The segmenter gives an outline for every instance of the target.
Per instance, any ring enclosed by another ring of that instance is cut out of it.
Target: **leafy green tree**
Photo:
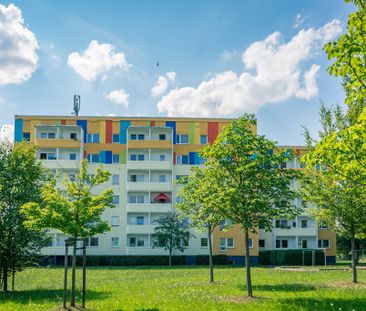
[[[215,174],[212,174],[216,168],[208,165],[205,168],[197,167],[192,168],[192,172],[187,179],[180,193],[183,202],[178,204],[178,208],[184,212],[191,220],[194,227],[200,232],[207,232],[209,249],[210,283],[214,282],[213,261],[212,240],[212,236],[214,228],[219,225],[221,221],[225,219],[219,211],[221,206],[225,203],[225,198],[222,191],[217,188],[218,184],[213,182],[213,178],[215,178]]]
[[[23,225],[24,218],[20,211],[22,205],[31,201],[38,201],[40,198],[40,189],[44,176],[44,172],[35,157],[35,148],[26,143],[21,143],[13,145],[9,143],[0,143],[0,284],[4,291],[8,291],[8,277],[12,272],[12,288],[14,291],[14,275],[16,271],[21,271],[25,265],[33,264],[36,260],[41,248],[45,245],[44,233],[39,230],[31,230]]]
[[[33,202],[25,204],[22,208],[22,212],[26,218],[25,224],[30,228],[35,229],[57,229],[73,239],[72,281],[71,300],[71,306],[75,307],[75,279],[77,239],[80,238],[92,237],[96,234],[103,233],[110,230],[109,224],[101,219],[103,211],[108,207],[113,207],[112,203],[113,199],[113,191],[110,189],[105,190],[98,195],[93,195],[93,190],[96,186],[108,181],[111,174],[107,171],[101,168],[97,168],[95,175],[91,176],[87,174],[87,162],[83,161],[81,166],[80,173],[76,176],[75,180],[64,180],[63,188],[58,187],[55,178],[41,188],[41,203]]]
[[[318,205],[315,214],[318,218],[327,220],[334,224],[340,234],[351,240],[352,266],[352,280],[355,284],[357,280],[355,243],[356,238],[366,238],[366,192],[365,188],[366,168],[366,150],[365,146],[366,136],[366,107],[355,123],[351,126],[329,132],[318,141],[311,151],[303,159],[306,164],[306,179],[302,182],[304,192],[308,199]]]
[[[276,150],[276,143],[262,136],[255,133],[256,121],[254,115],[246,114],[235,121],[220,134],[215,143],[206,147],[202,154],[216,167],[214,182],[219,183],[214,187],[222,192],[222,196],[226,198],[227,203],[220,208],[222,215],[226,218],[231,219],[233,223],[241,225],[245,238],[246,275],[248,296],[252,298],[252,288],[250,271],[249,232],[257,232],[258,226],[271,231],[273,218],[281,216],[293,216],[300,211],[291,203],[295,197],[295,193],[290,186],[293,180],[299,175],[298,171],[286,169],[281,164],[290,158],[290,154]]]
[[[190,226],[187,219],[183,219],[174,213],[171,213],[166,216],[162,217],[157,220],[157,225],[154,230],[154,234],[152,235],[153,241],[152,248],[163,248],[169,252],[169,266],[173,265],[172,264],[172,253],[175,248],[183,253],[186,247],[185,245],[189,242],[190,237],[194,236],[190,232]]]
[[[356,12],[350,14],[346,33],[338,38],[337,40],[326,44],[324,48],[327,53],[330,60],[334,60],[333,64],[328,69],[330,74],[343,78],[343,85],[346,96],[345,102],[348,106],[347,116],[352,122],[356,121],[363,108],[366,106],[366,59],[365,55],[366,47],[366,0],[346,0],[346,2],[352,2],[357,8]]]

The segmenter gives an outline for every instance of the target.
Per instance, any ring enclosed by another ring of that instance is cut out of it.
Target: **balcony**
[[[154,231],[155,225],[132,225],[128,224],[126,227],[126,233],[129,234],[150,234],[154,233]]]
[[[128,148],[131,149],[171,149],[172,147],[172,141],[170,140],[128,140]]]
[[[309,228],[292,228],[288,229],[278,228],[273,228],[272,233],[276,236],[285,236],[289,237],[294,236],[311,236],[313,237],[317,235],[317,228],[315,227],[311,227]]]
[[[173,166],[172,161],[127,161],[127,165],[128,169],[133,170],[171,170]]]
[[[79,140],[67,139],[37,139],[36,141],[36,145],[40,148],[79,148],[81,147],[81,143]]]
[[[42,166],[48,169],[68,169],[79,170],[80,166],[80,161],[78,160],[40,160]]]
[[[167,213],[172,211],[173,207],[172,203],[154,203],[148,204],[150,203],[142,204],[134,204],[128,203],[126,208],[127,212],[144,213],[152,212],[157,213]]]
[[[172,183],[170,182],[165,182],[167,183],[161,182],[128,182],[127,185],[127,190],[130,191],[134,191],[141,192],[141,191],[145,192],[149,191],[164,192],[171,192],[172,190]]]

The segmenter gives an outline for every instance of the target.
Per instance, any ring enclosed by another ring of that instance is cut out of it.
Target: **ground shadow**
[[[17,291],[11,292],[13,291],[5,292],[0,292],[0,301],[9,301],[21,304],[28,304],[30,300],[35,303],[40,303],[44,301],[51,302],[59,303],[63,298],[63,290],[55,289],[56,290],[48,289],[34,289],[32,290]],[[86,300],[92,300],[109,298],[111,293],[93,291],[87,290],[86,295]],[[81,294],[78,290],[77,297],[81,297]],[[70,294],[68,290],[68,301],[70,298]]]
[[[365,310],[365,298],[360,298],[350,297],[349,299],[341,298],[313,298],[308,297],[304,298],[298,298],[280,299],[278,300],[279,304],[276,308],[276,310],[285,311],[299,310],[308,311],[312,311],[337,310],[341,310],[345,311],[350,310]]]
[[[252,285],[253,291],[268,291],[283,292],[304,291],[310,291],[315,290],[318,288],[310,284],[303,284],[293,283],[291,284],[276,284]],[[237,286],[239,287],[238,288],[243,291],[246,291],[247,289],[246,285],[241,284]]]

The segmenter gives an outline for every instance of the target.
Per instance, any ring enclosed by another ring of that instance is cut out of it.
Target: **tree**
[[[303,190],[309,201],[316,203],[319,207],[314,209],[314,213],[318,219],[328,220],[345,237],[351,239],[352,269],[352,280],[355,284],[357,280],[355,243],[356,238],[366,238],[366,178],[366,149],[365,145],[366,137],[366,107],[353,125],[343,128],[336,128],[336,130],[330,131],[319,140],[311,151],[302,159],[306,164],[306,178],[302,183]]]
[[[33,202],[25,204],[22,208],[22,212],[26,218],[25,224],[30,228],[39,229],[57,229],[73,239],[72,281],[71,298],[71,306],[75,307],[75,286],[76,252],[78,238],[92,237],[96,234],[103,233],[110,230],[109,224],[101,219],[103,211],[108,207],[113,207],[112,203],[113,199],[113,191],[109,189],[103,191],[98,195],[93,195],[93,191],[94,187],[107,181],[111,175],[109,172],[98,167],[94,176],[87,175],[87,162],[83,161],[81,166],[80,173],[76,176],[75,180],[63,180],[64,189],[58,186],[55,179],[44,185],[41,190],[41,203]]]
[[[357,120],[362,110],[366,105],[366,59],[365,55],[366,47],[366,0],[346,0],[346,2],[353,2],[358,9],[355,13],[350,14],[346,33],[338,38],[337,40],[326,44],[324,48],[327,53],[330,60],[334,60],[333,64],[328,69],[329,73],[335,76],[343,77],[343,85],[346,96],[345,102],[348,107],[347,116],[352,123]]]
[[[271,231],[273,218],[281,216],[294,216],[299,210],[291,202],[295,197],[295,193],[290,186],[295,177],[300,174],[296,171],[283,168],[282,163],[291,157],[289,153],[276,150],[276,143],[254,133],[256,125],[255,115],[245,114],[235,121],[220,134],[214,143],[205,148],[202,153],[204,157],[216,167],[214,182],[218,183],[215,188],[222,192],[228,203],[220,207],[221,213],[227,218],[231,219],[233,223],[240,224],[245,236],[245,251],[247,286],[248,296],[252,298],[252,290],[250,270],[249,232],[256,233],[259,226]]]
[[[2,143],[0,146],[0,286],[4,291],[8,291],[8,276],[12,273],[12,290],[14,290],[14,279],[16,271],[21,271],[24,266],[35,263],[41,249],[47,242],[42,231],[29,229],[23,225],[24,218],[20,211],[22,205],[31,201],[38,201],[40,197],[40,187],[45,176],[40,164],[36,161],[35,154],[35,148],[26,143],[21,143],[13,145],[9,143]]]
[[[209,166],[203,167],[205,168],[197,167],[192,168],[192,172],[187,179],[180,193],[183,202],[178,204],[178,208],[182,210],[191,220],[194,227],[200,232],[207,232],[209,249],[210,283],[214,282],[212,247],[212,236],[214,228],[224,219],[219,210],[222,204],[225,204],[225,197],[222,196],[222,192],[217,187],[218,183],[213,182],[215,167]]]
[[[174,249],[184,252],[187,243],[192,235],[190,232],[190,226],[186,219],[181,219],[176,213],[171,213],[157,220],[158,225],[155,227],[153,236],[153,248],[163,248],[169,252],[169,268],[172,264],[172,253]]]

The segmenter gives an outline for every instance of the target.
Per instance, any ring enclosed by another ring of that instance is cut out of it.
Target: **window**
[[[136,219],[136,225],[144,225],[144,216],[137,216]]]
[[[138,134],[138,140],[145,140],[145,134]]]
[[[137,155],[135,154],[131,154],[130,156],[130,160],[133,161],[137,161]]]
[[[133,161],[144,161],[144,154],[131,154],[130,156],[130,160]]]
[[[91,154],[91,163],[99,163],[99,154]]]
[[[86,245],[89,247],[95,247],[99,246],[99,238],[97,237],[89,237],[91,238],[87,238],[86,241]]]
[[[188,161],[189,158],[188,155],[176,155],[176,164],[186,164],[190,163]]]
[[[112,227],[116,227],[119,226],[119,216],[111,216],[111,225]]]
[[[276,228],[280,228],[285,229],[283,228],[288,228],[288,224],[287,220],[278,220],[278,218],[275,222],[275,226]]]
[[[47,133],[42,132],[40,136],[41,139],[47,139]]]
[[[143,204],[145,200],[144,199],[144,195],[129,195],[129,203],[134,204]]]
[[[188,135],[184,134],[182,135],[177,135],[176,143],[179,144],[188,144]]]
[[[189,247],[189,238],[185,238],[181,239],[180,243],[182,247],[186,247],[185,248]]]
[[[260,248],[264,248],[265,246],[265,240],[263,239],[259,239],[259,246]]]
[[[70,139],[77,140],[77,133],[70,133]]]
[[[305,240],[301,240],[301,248],[305,249],[308,248],[307,244],[308,246],[307,242],[309,241]]]
[[[186,184],[188,181],[188,175],[176,175],[176,183],[179,184]]]
[[[200,144],[204,145],[207,144],[208,141],[207,136],[208,135],[200,135]]]
[[[143,175],[130,175],[130,181],[133,182],[144,182],[145,178],[145,176]]]
[[[276,240],[276,248],[288,248],[288,240]]]
[[[48,133],[48,139],[55,139],[56,135],[55,133]]]
[[[137,140],[137,134],[131,134],[130,136],[130,140]]]
[[[130,237],[129,240],[129,246],[132,247],[144,247],[145,242],[144,239],[143,239],[139,237]]]
[[[114,195],[113,198],[112,204],[117,205],[120,203],[120,199],[119,195]]]
[[[159,175],[159,182],[161,183],[165,183],[166,181],[166,175]]]
[[[281,168],[286,168],[287,167],[287,163],[286,162],[282,162],[281,164]]]
[[[87,143],[98,143],[100,142],[100,138],[99,134],[88,134],[87,137]]]
[[[201,238],[201,243],[200,244],[202,248],[207,248],[208,246],[208,238]]]
[[[111,247],[119,247],[119,238],[117,237],[111,237]]]
[[[112,143],[119,143],[120,141],[120,135],[118,134],[113,134],[112,137]]]
[[[301,228],[307,228],[307,220],[301,220]]]
[[[159,156],[160,161],[166,161],[166,156],[163,154]]]
[[[56,156],[55,153],[47,153],[47,160],[56,160]]]
[[[40,159],[42,160],[46,160],[47,158],[47,153],[40,153]]]
[[[114,163],[115,164],[120,162],[120,155],[118,154],[112,154],[112,163]]]
[[[221,251],[225,251],[228,248],[234,248],[234,239],[232,238],[220,238],[220,249]]]
[[[72,160],[76,160],[76,154],[74,153],[70,153],[69,155],[69,159]]]
[[[247,244],[249,244],[249,248],[253,248],[253,241],[250,237],[249,239],[249,243]]]
[[[166,134],[159,134],[159,140],[166,140]]]
[[[328,240],[318,240],[318,248],[329,248],[330,246],[330,241]]]
[[[26,141],[30,141],[30,133],[28,132],[24,132],[23,135],[23,140]]]
[[[118,174],[116,175],[112,175],[112,184],[115,185],[119,185],[120,183],[119,179],[119,175]]]

